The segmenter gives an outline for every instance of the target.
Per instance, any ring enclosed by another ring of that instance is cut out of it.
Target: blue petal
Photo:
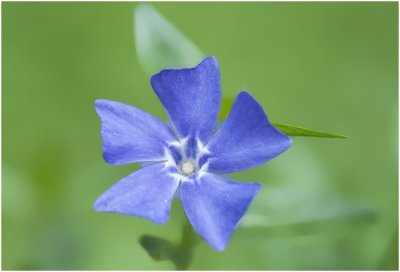
[[[182,182],[180,191],[182,203],[186,214],[190,222],[196,231],[209,245],[219,251],[224,250],[233,231],[261,186],[256,183],[239,183],[222,179],[221,177],[208,173],[206,173],[201,176],[189,181]]]
[[[287,149],[292,143],[291,139],[271,125],[260,104],[247,92],[241,92],[237,97],[230,113],[226,120],[207,145],[212,157],[209,161],[208,171],[219,173],[226,173],[245,170],[262,164],[275,157]]]
[[[169,216],[171,203],[175,193],[179,185],[179,180],[169,174],[163,163],[156,163],[145,167],[122,179],[114,185],[97,199],[93,206],[96,211],[103,212],[113,212],[132,216],[143,217],[155,223],[160,224],[167,223]]]
[[[214,57],[208,57],[202,61],[199,65],[194,68],[188,69],[166,69],[155,75],[151,78],[151,85],[165,108],[171,120],[173,126],[177,134],[181,138],[185,138],[188,136],[197,137],[203,142],[207,141],[216,124],[221,98],[221,88],[219,67],[217,61]]]
[[[168,142],[176,141],[170,129],[165,126],[162,122],[155,117],[147,113],[132,106],[118,102],[107,100],[96,100],[95,103],[96,110],[102,122],[101,134],[103,141],[103,154],[105,161],[113,165],[123,164],[144,161],[160,161],[164,160],[164,150]]]

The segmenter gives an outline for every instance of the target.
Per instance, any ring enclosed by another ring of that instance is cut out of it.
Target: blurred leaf
[[[274,126],[282,132],[289,136],[296,136],[313,137],[334,138],[335,138],[345,139],[349,137],[342,135],[334,134],[318,131],[296,126],[279,123],[271,122]]]
[[[140,238],[140,243],[148,253],[150,257],[157,261],[164,260],[168,259],[168,254],[174,246],[168,241],[167,240],[152,236],[146,235],[145,235]]]
[[[183,68],[192,67],[198,64],[205,56],[191,41],[150,5],[141,4],[136,8],[135,19],[135,31],[137,55],[144,70],[150,76],[166,68]],[[273,123],[276,127],[284,133],[291,136],[323,137],[328,138],[348,138],[345,136],[312,130],[296,126],[277,123]],[[228,115],[230,109],[233,103],[233,99],[223,97],[219,119],[224,120]]]
[[[264,177],[267,182],[245,215],[241,224],[241,230],[238,236],[249,237],[256,237],[261,234],[266,236],[283,235],[297,235],[301,233],[311,233],[322,230],[330,230],[342,226],[359,223],[368,224],[375,222],[378,217],[377,212],[369,206],[342,195],[333,188],[330,182],[331,177],[329,172],[324,168],[323,161],[303,142],[290,149],[290,156],[283,156],[281,162],[270,161],[268,171],[264,172]],[[247,175],[247,181],[252,178]]]
[[[300,216],[294,214],[292,218],[278,218],[270,213],[266,212],[262,213],[261,211],[253,212],[246,215],[243,226],[239,232],[239,237],[255,237],[268,234],[268,236],[286,236],[290,235],[297,236],[301,234],[309,234],[322,231],[335,230],[341,225],[361,223],[373,223],[378,219],[378,215],[376,211],[345,199],[338,198],[334,198],[326,203],[316,203],[314,208],[307,205],[301,205],[302,209],[307,208],[309,212]],[[318,207],[319,204],[322,206]]]
[[[186,269],[189,265],[192,258],[192,251],[186,247],[179,245],[177,246],[166,240],[161,238],[149,235],[144,235],[139,239],[140,243],[150,256],[153,259],[157,261],[168,260],[172,262],[178,270]]]
[[[147,74],[152,75],[166,68],[183,68],[192,67],[198,64],[205,56],[193,43],[180,32],[175,27],[150,5],[142,4],[136,8],[135,19],[135,32],[137,53],[140,63]]]

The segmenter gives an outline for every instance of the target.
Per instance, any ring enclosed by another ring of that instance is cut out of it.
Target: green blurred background
[[[233,176],[238,181],[261,181],[264,187],[243,220],[241,227],[236,230],[226,251],[218,253],[204,243],[198,244],[190,269],[398,269],[398,257],[398,2],[342,3],[288,3],[156,3],[152,5],[207,54],[216,56],[220,64],[224,97],[234,98],[239,90],[249,90],[263,106],[271,120],[351,136],[346,140],[307,138],[295,138],[293,146],[285,153],[265,165]],[[177,241],[180,236],[182,216],[178,203],[174,203],[172,218],[167,225],[156,225],[142,219],[115,214],[95,213],[91,205],[97,197],[117,180],[137,169],[136,165],[113,167],[103,162],[101,151],[100,124],[93,105],[95,99],[106,98],[131,104],[164,119],[166,115],[150,87],[149,78],[143,71],[136,56],[133,17],[136,3],[30,3],[2,2],[2,9],[2,262],[2,269],[64,269],[174,269],[170,262],[154,262],[137,241],[142,234],[150,234]]]

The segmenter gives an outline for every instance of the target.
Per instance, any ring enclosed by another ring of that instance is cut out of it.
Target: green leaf
[[[295,136],[312,137],[335,138],[346,139],[347,136],[328,133],[309,129],[301,127],[273,122],[271,122],[274,126],[282,132],[289,136]],[[220,110],[219,117],[221,121],[225,120],[229,113],[231,109],[234,102],[234,99],[226,97],[223,97]]]
[[[142,246],[147,252],[152,259],[156,261],[168,260],[172,262],[175,266],[177,270],[182,270],[187,269],[192,259],[192,250],[189,249],[181,245],[176,245],[164,239],[157,237],[149,235],[144,235],[140,237],[139,241]]]
[[[183,68],[192,67],[198,64],[205,56],[195,45],[158,12],[152,6],[144,4],[139,4],[135,12],[135,33],[137,54],[140,62],[143,68],[148,75],[152,75],[166,68]]]
[[[282,132],[289,136],[294,136],[313,137],[334,138],[335,138],[345,139],[349,137],[343,135],[335,134],[313,130],[301,127],[290,125],[280,123],[272,122],[271,122],[274,126]]]
[[[143,248],[146,250],[150,257],[157,261],[165,260],[168,259],[168,254],[174,246],[168,241],[154,236],[146,235],[142,235],[139,241]]]

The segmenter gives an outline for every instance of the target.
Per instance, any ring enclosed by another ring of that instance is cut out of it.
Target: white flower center
[[[191,161],[184,161],[181,165],[181,173],[186,176],[189,176],[195,173],[197,169],[196,168],[195,163]]]
[[[177,171],[169,174],[179,179],[183,182],[191,180],[194,175],[198,175],[200,177],[207,171],[208,163],[208,157],[203,157],[210,153],[201,141],[197,139],[191,139],[187,137],[178,141],[168,143],[169,147],[165,149],[165,167],[168,168],[170,167],[175,169]]]

